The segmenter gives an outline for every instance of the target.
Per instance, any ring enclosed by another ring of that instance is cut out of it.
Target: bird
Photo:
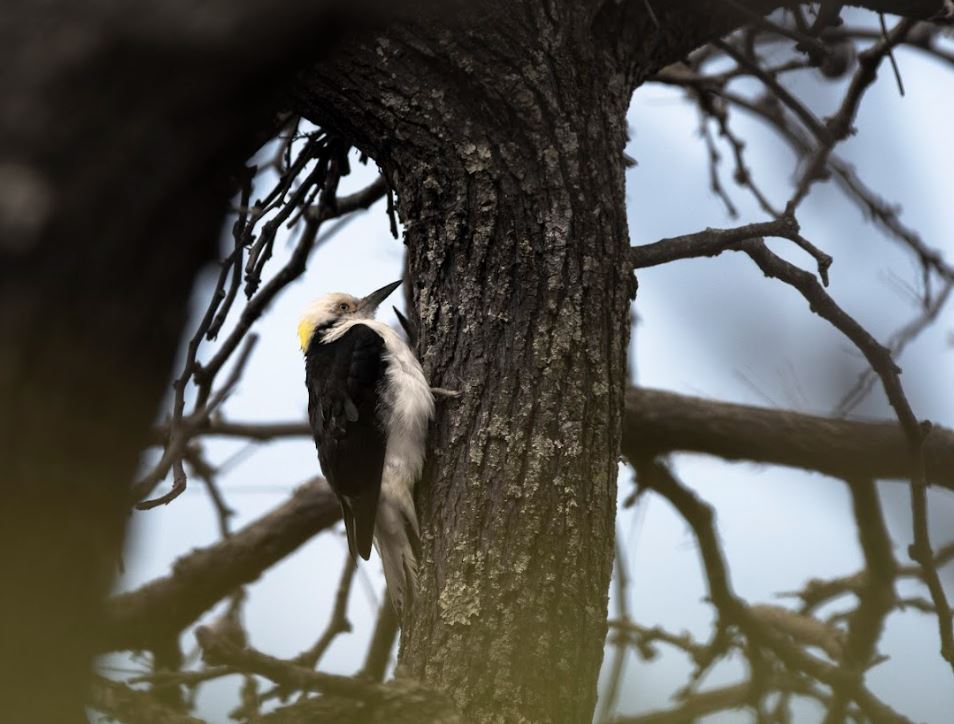
[[[342,292],[328,293],[305,307],[298,325],[299,342],[305,361],[305,380],[309,397],[308,410],[322,472],[340,502],[351,557],[368,560],[373,542],[381,558],[390,599],[399,615],[417,587],[417,557],[420,535],[413,497],[414,486],[422,473],[428,426],[434,414],[434,397],[419,362],[409,346],[391,327],[373,317],[378,306],[401,284],[400,280],[384,286],[361,299]]]

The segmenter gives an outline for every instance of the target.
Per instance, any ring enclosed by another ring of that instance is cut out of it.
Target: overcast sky
[[[638,384],[729,401],[826,413],[863,367],[863,360],[791,290],[763,276],[745,256],[729,253],[717,258],[673,264],[640,272],[632,360]],[[699,456],[678,456],[675,467],[684,480],[715,507],[735,590],[751,602],[776,603],[775,593],[798,589],[810,578],[849,574],[862,565],[847,492],[842,482],[786,469],[726,463]],[[954,112],[953,72],[909,50],[898,54],[907,94],[901,98],[888,72],[866,96],[857,124],[861,132],[840,151],[881,195],[904,206],[903,220],[951,258],[954,155],[950,125]],[[229,419],[258,421],[304,419],[308,403],[295,331],[298,314],[308,301],[328,291],[368,292],[401,276],[403,244],[391,238],[382,203],[359,217],[311,258],[306,275],[287,289],[257,328],[261,339],[240,386],[224,408]],[[742,215],[735,223],[709,191],[705,149],[697,133],[698,117],[675,91],[650,85],[637,93],[629,114],[631,141],[627,151],[639,164],[627,172],[627,207],[633,244],[703,229],[765,219],[723,166],[724,178]],[[834,256],[830,292],[882,341],[917,313],[897,282],[918,283],[914,259],[864,220],[831,184],[819,186],[799,214],[805,236]],[[651,496],[618,516],[621,545],[630,568],[629,606],[637,621],[706,638],[712,621],[693,537],[663,499]],[[313,643],[325,625],[347,544],[340,532],[314,539],[251,586],[245,617],[253,645],[275,656],[292,656]],[[886,702],[917,721],[946,723],[954,709],[954,687],[939,655],[935,622],[920,613],[891,616],[881,649],[892,657],[869,673],[869,684]],[[313,444],[306,440],[250,447],[237,442],[207,441],[208,458],[230,466],[222,484],[238,528],[281,502],[298,483],[319,472]],[[168,507],[137,514],[120,589],[128,589],[167,572],[174,558],[218,539],[213,510],[199,483]],[[902,357],[903,379],[917,415],[952,427],[952,313],[949,309]],[[384,581],[376,557],[360,570],[349,613],[355,632],[337,639],[321,664],[325,670],[351,674],[360,666]],[[625,713],[663,707],[674,689],[685,682],[691,662],[662,647],[663,656],[647,665],[630,655],[620,705]],[[763,188],[778,205],[788,197],[793,158],[762,128],[737,115],[732,124],[747,140],[750,163]],[[905,487],[897,482],[880,484],[901,561],[910,535]],[[234,679],[204,686],[198,714],[222,723],[237,700]],[[954,538],[954,495],[931,495],[934,543],[938,545]],[[808,75],[795,86],[825,116],[839,99],[841,87]],[[705,686],[737,682],[744,673],[738,664],[716,668]],[[772,248],[803,268],[814,269],[810,259],[786,242],[775,241]],[[377,174],[373,166],[356,168],[344,191],[366,186]],[[858,414],[891,417],[878,389]],[[205,307],[213,271],[196,292],[195,310]],[[820,721],[821,713],[808,705],[799,710],[798,722]],[[631,472],[620,471],[621,497],[631,490]],[[706,721],[747,721],[738,712]],[[288,252],[279,244],[272,271]],[[111,665],[138,666],[118,656]],[[184,649],[194,648],[192,634],[185,634]],[[381,317],[395,322],[388,306]]]

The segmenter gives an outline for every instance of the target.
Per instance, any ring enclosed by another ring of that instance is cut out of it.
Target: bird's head
[[[302,352],[306,352],[315,330],[320,327],[328,327],[344,321],[373,318],[376,309],[391,293],[401,285],[403,281],[399,280],[381,288],[360,299],[345,293],[335,292],[327,294],[315,300],[304,310],[298,325],[298,335]]]

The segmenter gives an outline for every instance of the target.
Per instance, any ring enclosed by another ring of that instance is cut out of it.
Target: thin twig
[[[135,507],[139,510],[146,510],[169,503],[183,493],[188,485],[182,464],[182,458],[187,445],[195,430],[202,426],[231,393],[239,380],[258,339],[256,335],[249,335],[229,377],[221,389],[206,402],[198,405],[196,411],[181,421],[177,427],[171,428],[171,437],[162,457],[152,471],[133,486],[134,499],[139,500]],[[173,485],[169,492],[154,499],[143,500],[165,476],[171,467],[174,472]]]

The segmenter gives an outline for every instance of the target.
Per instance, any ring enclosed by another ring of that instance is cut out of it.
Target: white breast
[[[417,589],[417,563],[411,539],[419,539],[420,533],[413,500],[413,491],[423,466],[428,423],[434,413],[434,399],[419,363],[408,346],[390,327],[376,320],[350,320],[333,328],[325,337],[330,341],[337,339],[355,324],[367,324],[384,340],[387,369],[382,401],[378,413],[388,436],[375,529],[375,544],[381,557],[389,592],[397,610],[403,610],[404,602]]]
[[[388,438],[386,454],[384,483],[401,483],[410,490],[420,475],[423,464],[428,423],[434,414],[434,399],[419,363],[410,348],[389,326],[377,319],[348,320],[336,326],[326,334],[325,340],[332,341],[340,337],[355,324],[365,324],[381,336],[384,342],[387,368],[382,404],[379,413]]]

